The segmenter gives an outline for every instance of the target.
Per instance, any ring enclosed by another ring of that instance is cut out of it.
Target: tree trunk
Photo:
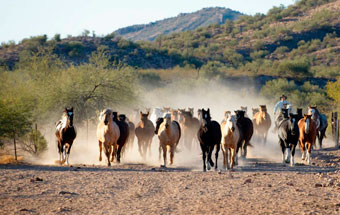
[[[15,157],[16,162],[17,160],[17,152],[16,145],[15,132],[13,136],[14,143],[14,147]]]

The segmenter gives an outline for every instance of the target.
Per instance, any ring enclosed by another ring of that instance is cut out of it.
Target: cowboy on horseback
[[[274,114],[275,122],[277,122],[281,115],[281,110],[284,109],[288,109],[288,113],[291,113],[292,111],[292,106],[290,102],[288,101],[287,100],[287,96],[284,95],[284,94],[280,97],[280,101],[276,103],[275,107],[274,108]],[[274,132],[277,131],[277,123],[275,123]]]

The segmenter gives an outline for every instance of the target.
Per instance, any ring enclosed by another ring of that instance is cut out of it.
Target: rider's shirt
[[[291,107],[292,105],[286,100],[282,101],[277,102],[274,108],[274,114],[278,113],[277,112],[277,111],[281,111],[282,108],[286,108],[291,109]]]

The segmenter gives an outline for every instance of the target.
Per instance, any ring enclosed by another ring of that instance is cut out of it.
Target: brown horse
[[[264,145],[266,143],[267,139],[268,132],[271,126],[271,120],[270,116],[267,112],[267,110],[266,105],[260,105],[260,107],[259,112],[258,112],[253,116],[253,120],[255,135],[256,137],[260,138],[261,141]]]
[[[309,165],[310,163],[310,158],[312,146],[316,143],[315,142],[317,134],[316,124],[314,120],[312,119],[312,115],[310,114],[308,115],[304,115],[304,118],[300,119],[298,123],[299,131],[299,139],[302,156],[302,160],[306,160]],[[307,154],[305,148],[305,146],[307,149]]]
[[[179,121],[178,120],[178,114],[179,116],[178,110],[171,109],[170,114],[171,112],[171,120]]]
[[[200,121],[196,118],[192,116],[192,111],[182,111],[181,114],[181,119],[182,119],[180,124],[183,132],[183,142],[186,147],[190,150],[192,149],[193,145],[197,139],[197,133],[200,127]]]
[[[172,121],[171,118],[171,114],[166,114],[165,118],[160,118],[157,120],[157,124],[156,128],[155,133],[157,133],[160,142],[160,148],[162,148],[163,152],[164,167],[166,167],[167,147],[169,147],[170,155],[170,165],[172,165],[175,151],[180,139],[181,135],[181,129],[179,123],[176,121]]]
[[[149,148],[149,152],[151,155],[151,145],[154,134],[155,128],[151,120],[148,119],[149,113],[148,111],[146,114],[140,112],[140,121],[136,127],[135,132],[138,142],[138,149],[140,154],[143,158],[144,160],[146,157],[148,148]]]
[[[102,148],[104,144],[104,151],[107,158],[108,166],[111,166],[111,162],[113,161],[114,157],[113,155],[110,163],[110,156],[113,151],[114,153],[117,146],[117,142],[120,136],[120,131],[118,126],[113,120],[113,113],[111,109],[106,109],[101,112],[101,113],[99,117],[99,122],[97,126],[97,136],[99,144],[99,150],[100,154],[99,157],[99,161],[102,161]]]
[[[69,109],[65,108],[63,112],[62,119],[56,123],[56,132],[55,134],[57,138],[58,149],[60,158],[59,157],[60,164],[62,164],[66,161],[67,166],[69,163],[68,161],[70,152],[73,142],[76,137],[77,134],[75,126],[73,124],[73,107]]]

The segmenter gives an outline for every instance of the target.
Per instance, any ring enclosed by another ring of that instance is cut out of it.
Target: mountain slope
[[[119,29],[114,32],[116,34],[121,36],[126,39],[134,41],[143,40],[154,40],[158,36],[164,34],[170,34],[176,32],[181,32],[190,30],[194,30],[200,27],[204,27],[208,26],[212,24],[223,24],[226,19],[232,20],[236,19],[243,14],[239,12],[224,8],[218,7],[213,8],[205,8],[195,12],[191,13],[183,13],[178,15],[178,16],[150,23],[150,24],[135,25]]]

